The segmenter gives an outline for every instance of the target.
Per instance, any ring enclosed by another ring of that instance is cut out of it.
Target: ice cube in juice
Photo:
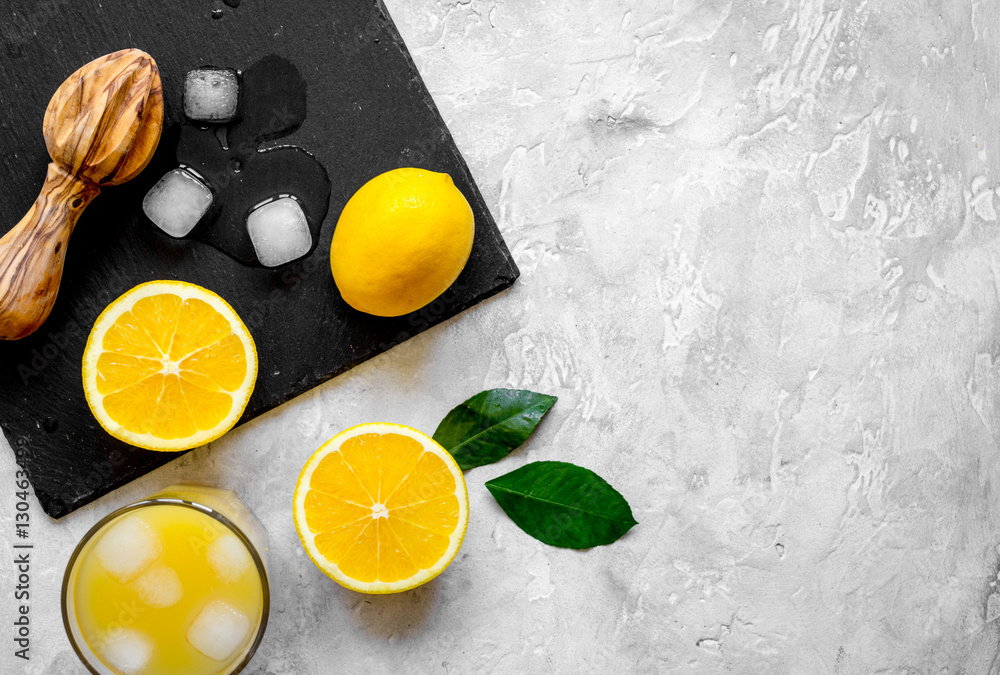
[[[87,649],[82,649],[100,660],[103,672],[131,675],[216,675],[233,672],[250,652],[266,618],[266,577],[244,541],[225,522],[178,499],[154,500],[151,504],[134,509],[108,523],[85,544],[67,574],[66,594],[72,594],[72,602],[67,604],[67,624],[74,620]],[[215,640],[207,647],[204,640]]]

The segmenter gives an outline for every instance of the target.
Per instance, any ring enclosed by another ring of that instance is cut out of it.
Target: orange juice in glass
[[[177,485],[110,514],[91,529],[78,545],[67,566],[62,593],[63,618],[70,641],[81,660],[93,673],[123,675],[220,675],[240,672],[252,657],[263,636],[269,613],[269,589],[264,557],[266,542],[261,526],[234,492],[194,485]]]

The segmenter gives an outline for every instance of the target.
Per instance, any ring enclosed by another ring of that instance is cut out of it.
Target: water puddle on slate
[[[212,246],[246,266],[261,267],[245,224],[249,213],[260,204],[285,196],[292,196],[303,209],[312,237],[312,245],[305,257],[315,250],[328,209],[331,184],[326,170],[312,154],[300,147],[289,145],[261,148],[263,144],[286,137],[298,129],[306,118],[307,85],[294,64],[278,55],[269,55],[239,74],[240,100],[238,117],[225,124],[187,123],[180,125],[175,153],[178,164],[194,173],[211,189],[214,199],[212,207],[188,236]]]

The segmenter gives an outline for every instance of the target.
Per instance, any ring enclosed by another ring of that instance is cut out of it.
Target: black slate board
[[[292,60],[308,83],[308,117],[296,132],[278,143],[299,145],[315,155],[328,171],[334,188],[318,247],[310,257],[276,271],[244,266],[197,240],[171,240],[148,224],[138,208],[147,189],[175,163],[169,136],[162,144],[151,166],[132,183],[105,191],[86,211],[72,239],[60,298],[49,321],[38,333],[20,342],[0,344],[0,424],[45,511],[54,518],[62,516],[177,457],[130,448],[107,435],[92,418],[83,395],[80,366],[86,336],[100,311],[118,295],[147,280],[178,278],[204,286],[227,298],[251,329],[260,355],[260,375],[243,423],[510,286],[519,274],[487,207],[384,6],[378,1],[251,0],[234,9],[211,3],[151,3],[138,0],[57,0],[35,3],[5,2],[0,14],[0,148],[5,199],[0,200],[0,235],[21,219],[41,187],[48,159],[41,133],[42,117],[50,96],[70,73],[93,58],[126,47],[138,47],[153,55],[162,71],[169,126],[179,123],[183,75],[204,63],[244,68],[270,53]],[[477,232],[472,258],[456,285],[428,308],[398,319],[378,319],[351,310],[340,298],[329,271],[327,255],[336,220],[348,198],[372,176],[399,166],[418,166],[451,174],[474,208]],[[224,8],[222,19],[212,19],[213,7]]]

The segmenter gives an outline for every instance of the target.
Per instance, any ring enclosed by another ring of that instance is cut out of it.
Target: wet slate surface
[[[130,448],[107,435],[89,413],[81,386],[80,363],[87,334],[98,314],[110,301],[137,284],[156,279],[182,279],[205,286],[226,297],[249,325],[260,354],[260,374],[255,392],[241,422],[245,422],[510,286],[519,274],[486,205],[384,7],[369,0],[345,0],[328,4],[294,0],[277,3],[244,3],[215,21],[208,6],[193,11],[166,3],[153,5],[126,0],[80,0],[26,11],[7,6],[0,21],[0,151],[6,199],[0,201],[0,233],[6,232],[29,208],[43,180],[47,159],[40,125],[48,99],[65,77],[92,58],[125,47],[139,47],[155,57],[163,75],[169,132],[148,170],[130,184],[105,191],[83,215],[71,244],[61,293],[52,317],[38,333],[17,343],[0,343],[0,424],[46,513],[58,518],[177,457]],[[327,168],[332,184],[329,211],[313,255],[279,270],[245,266],[198,240],[171,240],[146,221],[139,208],[143,194],[175,161],[174,154],[184,72],[207,63],[245,68],[267,54],[277,54],[295,63],[308,84],[308,115],[296,132],[269,145],[292,144],[308,150]],[[326,255],[336,220],[350,195],[373,176],[399,166],[417,166],[449,173],[474,207],[477,230],[472,259],[454,287],[432,305],[407,317],[379,320],[346,307],[333,284]]]

